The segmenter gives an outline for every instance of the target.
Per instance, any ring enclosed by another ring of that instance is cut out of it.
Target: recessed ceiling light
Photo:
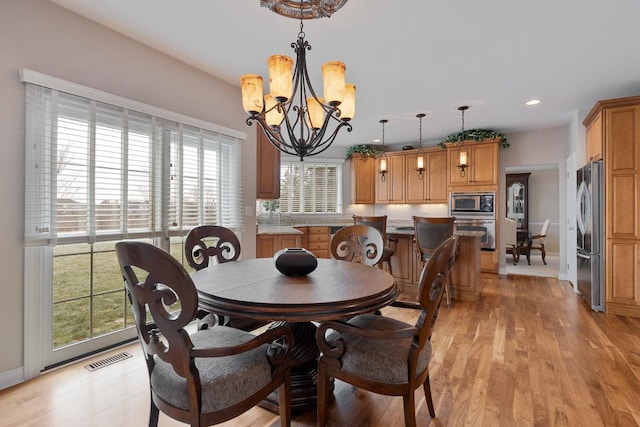
[[[377,139],[373,139],[372,142],[376,143],[381,142],[381,139],[375,138]]]
[[[526,105],[529,106],[536,105],[540,103],[542,101],[538,99],[533,99],[528,101],[527,100]]]

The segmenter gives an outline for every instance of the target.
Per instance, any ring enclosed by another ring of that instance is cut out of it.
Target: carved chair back
[[[218,263],[222,263],[237,260],[240,255],[241,247],[239,240],[233,231],[223,226],[211,225],[204,225],[193,228],[187,235],[184,247],[186,260],[190,266],[196,270],[204,268],[208,266],[211,258],[215,258]]]
[[[383,239],[381,233],[373,227],[365,225],[352,225],[341,228],[334,236],[331,241],[331,253],[333,258],[353,262],[359,262],[371,266],[376,265],[380,260],[382,256],[384,247]]]

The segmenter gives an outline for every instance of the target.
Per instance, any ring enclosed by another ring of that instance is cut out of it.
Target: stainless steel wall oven
[[[495,237],[495,192],[466,192],[464,193],[451,193],[449,200],[449,215],[455,218],[454,225],[454,230],[481,231],[485,234],[481,238],[481,250],[490,251],[494,251],[496,246]]]

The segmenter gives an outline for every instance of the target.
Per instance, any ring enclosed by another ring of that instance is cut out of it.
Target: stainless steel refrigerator
[[[603,166],[601,160],[587,165],[577,171],[577,275],[578,289],[594,311],[604,311],[604,221]]]

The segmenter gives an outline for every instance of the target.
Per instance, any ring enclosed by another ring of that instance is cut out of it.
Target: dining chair
[[[147,242],[117,242],[116,251],[132,310],[140,342],[142,346],[149,376],[151,400],[149,426],[157,426],[160,410],[173,419],[196,426],[217,424],[232,419],[255,406],[272,392],[278,389],[281,424],[289,426],[291,418],[291,378],[288,363],[292,334],[287,327],[274,327],[257,336],[245,331],[224,326],[216,326],[189,334],[185,329],[195,318],[198,307],[198,295],[192,279],[182,265],[169,254]]]
[[[421,272],[419,283],[419,301],[421,312],[414,326],[383,315],[363,314],[346,321],[337,320],[320,323],[316,332],[316,337],[321,353],[318,363],[318,393],[317,426],[324,426],[327,422],[326,415],[329,397],[331,378],[339,379],[356,387],[380,394],[403,397],[405,426],[416,426],[415,405],[415,390],[422,386],[431,417],[436,417],[430,388],[429,365],[433,352],[430,340],[439,308],[452,266],[450,262],[456,247],[457,236],[451,236],[435,249]]]
[[[427,263],[434,251],[440,244],[453,235],[455,219],[454,217],[429,217],[413,216],[416,248],[419,257],[423,264]],[[447,306],[451,306],[451,302],[453,298],[453,288],[451,276],[449,276],[449,283],[445,291]],[[451,262],[455,262],[455,251]]]
[[[517,224],[516,220],[509,218],[505,218],[505,233],[506,253],[511,253],[513,258],[513,264],[516,265],[519,260],[519,249],[517,237]]]
[[[241,253],[241,245],[235,233],[226,227],[215,225],[203,225],[192,228],[186,236],[184,247],[185,260],[195,271],[208,267],[210,262],[219,264],[238,260]],[[248,331],[255,330],[267,323],[249,318],[233,318],[229,316],[211,316],[206,313],[198,312],[200,328],[209,327],[213,323],[218,321],[225,325]]]
[[[331,239],[331,254],[334,259],[345,260],[351,262],[359,262],[366,265],[373,266],[379,263],[383,254],[384,242],[381,233],[373,227],[366,225],[350,225],[339,229]]]
[[[214,225],[204,225],[195,227],[189,231],[185,240],[184,248],[186,260],[191,267],[196,270],[207,267],[211,259],[218,263],[221,263],[238,260],[241,252],[241,246],[239,240],[234,232],[226,227]]]
[[[548,217],[543,223],[540,233],[536,235],[530,236],[529,251],[529,255],[528,259],[530,265],[530,255],[532,250],[540,250],[542,258],[544,265],[547,265],[546,260],[545,239],[546,240],[548,228],[550,221]]]
[[[386,268],[387,272],[392,275],[391,257],[395,254],[396,249],[395,244],[398,240],[387,238],[386,229],[387,215],[377,216],[361,216],[353,215],[354,225],[366,225],[371,226],[378,230],[382,236],[383,242],[384,243],[382,256],[377,265],[381,268]],[[390,245],[386,244],[390,242]]]

